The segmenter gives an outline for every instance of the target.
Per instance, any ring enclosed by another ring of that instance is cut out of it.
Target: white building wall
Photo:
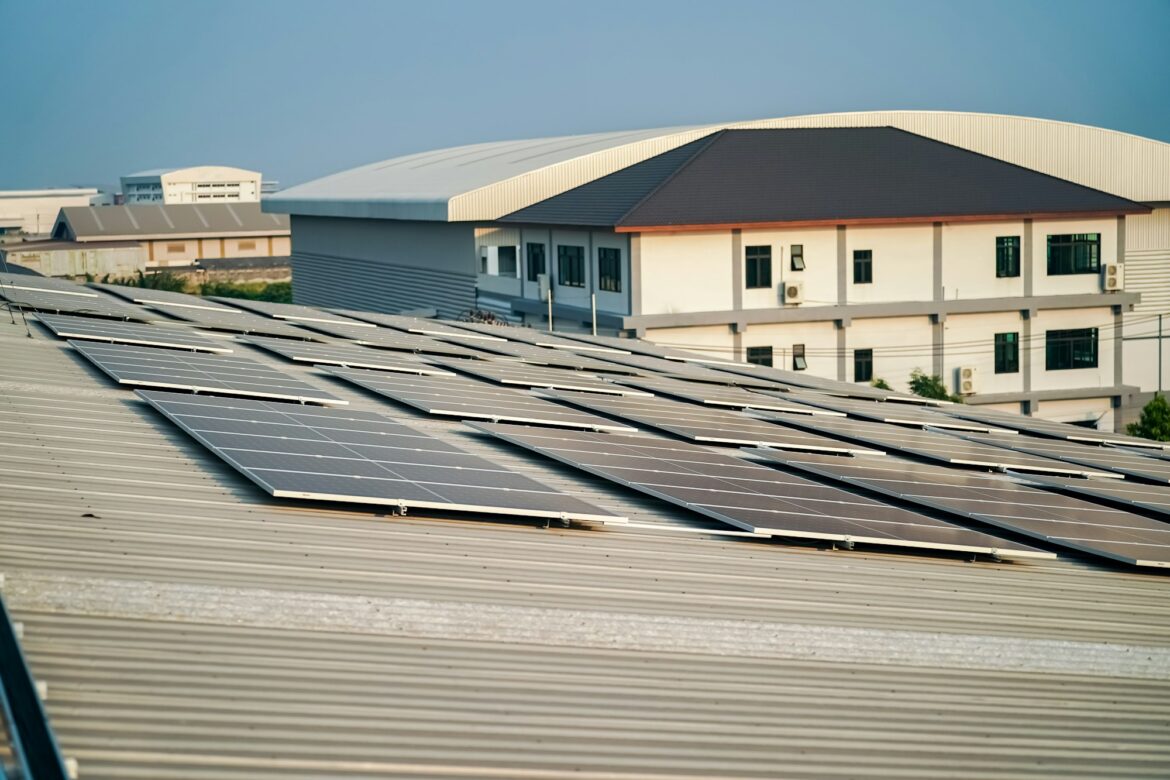
[[[987,297],[1001,297],[1020,296],[1024,295],[1023,260],[1024,221],[1018,220],[992,223],[952,223],[942,225],[943,267],[942,282],[944,299],[952,300]],[[996,278],[996,245],[997,237],[1019,236],[1021,245],[1021,267],[1019,277]]]
[[[1101,264],[1117,262],[1117,244],[1118,238],[1115,218],[1090,220],[1052,220],[1034,223],[1033,274],[1035,294],[1063,294],[1093,293],[1101,291],[1100,275],[1094,274],[1048,275],[1047,267],[1047,248],[1049,235],[1095,233],[1101,235],[1100,258]]]
[[[854,352],[859,349],[873,349],[873,377],[883,379],[896,390],[907,391],[911,372],[918,368],[928,374],[932,373],[933,358],[932,341],[932,323],[927,316],[854,319],[846,334],[846,381],[854,381]]]
[[[641,236],[642,314],[675,314],[679,313],[729,310],[733,308],[732,281],[733,241],[730,231],[722,232],[645,234]]]
[[[807,364],[807,373],[835,379],[837,374],[837,329],[832,321],[802,323],[784,323],[751,326],[742,337],[743,348],[769,346],[773,348],[774,367],[792,370],[793,345],[804,344]]]
[[[1112,387],[1114,383],[1115,338],[1116,330],[1111,310],[1107,308],[1048,310],[1039,311],[1031,323],[1032,337],[1030,346],[1032,365],[1032,390],[1039,391],[1072,388]],[[1098,368],[1068,369],[1049,371],[1045,368],[1047,331],[1087,328],[1098,328]]]
[[[711,357],[730,359],[734,358],[734,336],[730,327],[725,325],[654,329],[647,331],[646,339],[664,345],[675,346]]]
[[[782,285],[787,281],[800,281],[803,285],[803,306],[831,305],[837,301],[837,228],[803,228],[805,229],[766,230],[744,229],[741,235],[743,254],[737,262],[745,263],[746,246],[768,245],[772,247],[772,285],[770,289],[743,289],[743,307],[747,309],[774,308],[783,304]],[[801,245],[806,266],[805,271],[792,271],[791,266],[792,245]]]
[[[847,299],[849,303],[868,303],[898,301],[925,301],[933,298],[933,229],[931,225],[864,227],[849,227],[846,231],[846,257]],[[857,284],[853,282],[853,253],[857,250],[872,250],[873,271],[871,283]]]
[[[1114,431],[1114,411],[1111,404],[1111,399],[1107,397],[1042,402],[1036,416],[1061,422],[1078,423],[1093,421],[1097,430]]]
[[[19,231],[29,235],[46,235],[51,233],[60,210],[65,207],[95,205],[103,198],[97,189],[77,189],[0,191],[0,228],[12,231]]]
[[[973,367],[976,371],[976,392],[984,394],[1024,392],[1024,362],[1026,345],[1023,340],[1025,321],[1019,311],[1002,312],[958,315],[950,315],[943,324],[943,368],[941,376],[951,393],[957,390],[955,374],[962,367]],[[996,333],[1018,333],[1019,355],[1019,372],[995,374],[994,341]]]

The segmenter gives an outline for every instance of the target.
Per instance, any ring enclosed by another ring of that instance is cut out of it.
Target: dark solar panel
[[[634,428],[543,399],[523,391],[499,386],[460,376],[442,377],[411,376],[353,369],[329,369],[332,374],[395,401],[406,404],[432,415],[471,419],[517,422],[564,427],[603,430],[630,431]]]
[[[878,452],[870,448],[847,444],[812,433],[754,418],[735,411],[701,406],[691,403],[659,397],[647,398],[603,396],[592,394],[552,391],[550,396],[587,409],[674,434],[693,441],[723,444],[767,446],[830,452]]]
[[[169,304],[152,304],[151,308],[164,313],[173,318],[187,322],[199,328],[246,334],[253,334],[303,340],[314,339],[315,335],[309,331],[286,322],[237,310],[218,311],[186,306],[176,306]]]
[[[883,400],[931,406],[940,405],[939,401],[877,388],[869,384],[845,382],[811,375],[806,371],[790,371],[767,366],[756,366],[748,364],[738,364],[734,366],[718,366],[719,370],[737,375],[769,380],[791,388],[800,388],[834,396],[874,400]]]
[[[941,432],[846,418],[813,418],[761,413],[766,418],[802,429],[865,445],[888,452],[898,452],[946,464],[993,469],[1007,469],[1048,473],[1102,476],[1114,476],[1105,471],[968,440]],[[1004,439],[1016,439],[1015,435]]]
[[[851,417],[879,422],[920,427],[928,425],[937,428],[976,432],[1015,435],[1015,431],[986,423],[958,418],[924,406],[876,400],[864,400],[832,396],[805,390],[794,390],[780,397],[813,406],[844,413]]]
[[[933,549],[1039,557],[1053,557],[1042,552],[853,493],[788,474],[728,454],[665,438],[540,429],[510,425],[474,424],[477,429],[585,471],[747,531],[764,535]]]
[[[432,355],[441,355],[473,359],[485,357],[484,353],[439,340],[428,336],[382,327],[353,326],[335,323],[305,323],[305,326],[334,337],[350,339],[355,344],[383,349]]]
[[[434,336],[459,336],[491,341],[503,339],[496,336],[471,332],[441,321],[426,318],[342,309],[331,309],[336,313],[357,320],[405,332]]]
[[[794,469],[941,511],[945,511],[1048,543],[1139,566],[1170,567],[1170,525],[1153,519],[1026,485],[1014,477],[911,462],[901,458],[831,457],[755,449],[752,453]]]
[[[964,419],[979,421],[1015,430],[1036,436],[1102,444],[1146,448],[1170,451],[1170,442],[1158,442],[1146,439],[1059,422],[978,407],[965,404],[954,404],[942,408],[947,414]]]
[[[1123,510],[1136,511],[1155,516],[1164,522],[1170,522],[1170,486],[1139,483],[1130,480],[1065,478],[1042,475],[1020,475],[1021,480],[1050,489],[1083,497],[1096,502],[1114,506]]]
[[[732,385],[723,385],[658,376],[641,376],[616,380],[621,383],[656,393],[707,405],[744,409],[753,409],[788,412],[800,414],[835,416],[844,416],[844,413],[784,400],[787,393],[781,392],[767,393],[763,391],[752,391]]]
[[[437,357],[430,359],[435,363],[462,373],[489,380],[499,384],[526,387],[572,390],[617,395],[632,395],[649,396],[653,394],[607,380],[601,377],[584,371],[567,370],[506,360],[480,360],[452,359]]]
[[[342,406],[346,401],[257,361],[242,357],[206,354],[151,347],[93,343],[69,340],[70,345],[120,384],[146,387],[187,390],[215,395],[230,395]]]
[[[452,372],[424,361],[412,354],[398,353],[345,343],[322,343],[248,336],[244,341],[296,362],[390,371],[413,374],[453,376]]]
[[[625,519],[496,465],[386,417],[374,413],[317,408],[247,400],[214,398],[141,390],[137,394],[207,448],[274,497],[370,504],[406,508],[446,510],[624,523]]]
[[[704,365],[641,354],[597,354],[597,358],[603,361],[626,367],[629,374],[654,375],[724,385],[733,385],[755,388],[781,390],[781,386],[767,380],[723,372]]]
[[[1134,451],[1112,446],[1083,443],[1024,435],[1012,437],[963,435],[968,440],[997,446],[1089,467],[1102,472],[1108,472],[1139,480],[1170,485],[1170,461],[1145,456]]]
[[[85,297],[98,297],[97,293],[81,285],[68,280],[31,274],[0,272],[0,289],[27,290],[73,295]]]
[[[730,357],[711,356],[671,346],[639,339],[628,339],[579,333],[566,332],[561,335],[570,340],[596,347],[601,347],[648,356],[684,362],[704,363],[717,365],[750,366],[739,362]]]
[[[230,307],[222,306],[199,296],[177,292],[132,286],[98,283],[90,283],[90,287],[106,292],[128,301],[139,304],[153,306],[157,305],[205,309],[225,313],[232,313],[239,310]]]
[[[370,323],[366,323],[303,305],[266,301],[220,297],[211,296],[211,300],[221,304],[264,316],[293,321],[336,323],[365,327],[375,327]]]
[[[234,352],[230,344],[211,340],[186,327],[132,323],[128,322],[84,317],[40,313],[36,317],[58,337],[95,341],[184,349],[225,354]]]
[[[592,344],[581,341],[576,341],[533,328],[476,323],[450,322],[449,324],[462,330],[466,330],[476,333],[514,341],[519,341],[537,346],[562,349],[572,352],[587,354],[593,352],[617,354],[629,354],[631,350]]]
[[[90,296],[66,294],[56,291],[21,289],[2,287],[0,291],[0,297],[7,301],[9,308],[19,308],[25,310],[58,314],[68,314],[140,322],[148,322],[164,319],[144,308],[123,304],[106,295]]]
[[[480,338],[469,338],[462,336],[440,336],[440,340],[470,349],[515,359],[536,365],[552,366],[564,369],[597,372],[630,373],[627,369],[593,357],[516,341],[487,341]]]

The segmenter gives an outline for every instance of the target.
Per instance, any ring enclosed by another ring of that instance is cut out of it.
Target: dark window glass
[[[1065,235],[1050,235],[1047,239],[1047,274],[1052,275],[1061,275],[1099,273],[1100,267],[1100,234],[1067,234]]]
[[[745,250],[745,283],[747,288],[770,288],[772,283],[771,276],[771,246],[748,246]]]
[[[803,245],[792,245],[790,251],[790,266],[792,271],[802,271],[806,269],[806,266],[803,253]]]
[[[804,344],[794,344],[792,349],[793,351],[793,370],[799,371],[808,369]]]
[[[610,292],[621,292],[621,250],[614,248],[598,248],[598,290]]]
[[[1060,370],[1084,368],[1096,368],[1098,364],[1098,331],[1095,327],[1082,329],[1052,330],[1046,332],[1046,370]]]
[[[872,250],[855,250],[853,253],[853,282],[856,284],[863,284],[872,283],[873,276],[872,259]]]
[[[994,341],[994,357],[995,373],[999,374],[1006,373],[1019,373],[1019,341],[1017,332],[995,334]]]
[[[996,274],[997,278],[1012,277],[1018,277],[1020,273],[1020,236],[996,237]]]
[[[747,363],[750,363],[765,366],[773,366],[773,349],[770,345],[760,347],[747,347]]]
[[[527,280],[531,282],[537,282],[539,275],[547,273],[546,264],[545,245],[540,243],[528,243],[526,246],[527,262]]]
[[[487,247],[480,247],[479,270],[479,274],[488,274],[488,260]]]
[[[868,382],[872,381],[873,375],[873,349],[859,349],[854,351],[854,382]]]
[[[558,257],[558,283],[563,286],[574,287],[585,287],[585,271],[584,248],[580,246],[572,246],[558,245],[557,249]]]
[[[497,274],[502,277],[517,277],[517,247],[513,246],[501,246],[497,248]]]

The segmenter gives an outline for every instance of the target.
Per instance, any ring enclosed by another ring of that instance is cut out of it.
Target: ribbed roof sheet
[[[155,238],[257,235],[289,235],[289,216],[262,212],[259,203],[223,203],[219,204],[159,204],[63,207],[54,230],[54,236],[83,242],[128,239],[145,240]]]

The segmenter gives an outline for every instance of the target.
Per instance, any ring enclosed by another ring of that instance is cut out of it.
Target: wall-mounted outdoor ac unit
[[[799,304],[803,302],[803,282],[788,281],[783,283],[783,302],[786,304]]]
[[[977,371],[976,367],[970,366],[961,366],[958,370],[958,393],[961,395],[971,395],[977,393]]]
[[[1124,290],[1124,265],[1113,263],[1105,263],[1102,269],[1102,289],[1106,292],[1117,292]]]

